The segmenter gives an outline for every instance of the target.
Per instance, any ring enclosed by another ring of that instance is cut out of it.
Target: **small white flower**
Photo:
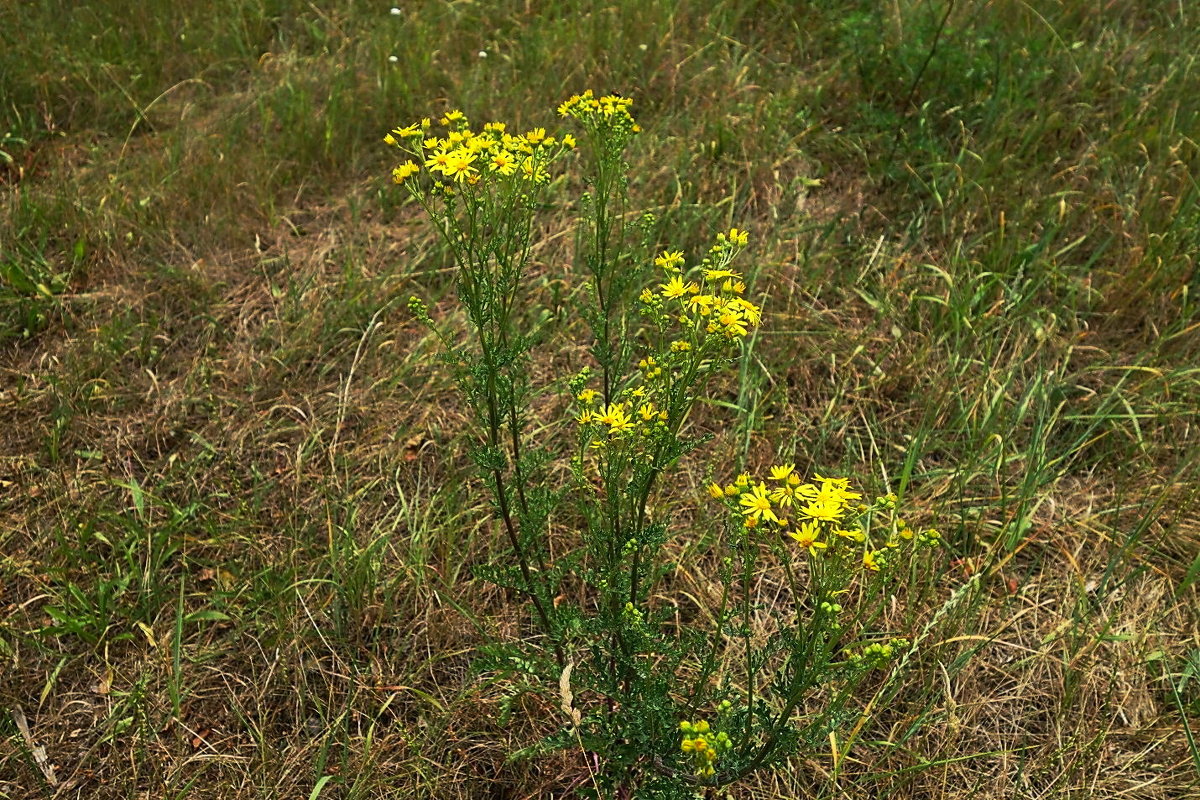
[[[397,7],[392,7],[390,10],[390,14],[395,16],[397,15],[401,15],[402,13],[401,9]]]
[[[388,57],[388,61],[392,63],[397,63],[399,59],[396,55],[392,55]]]
[[[641,44],[638,46],[639,50],[643,51],[643,52],[648,50],[648,45],[646,44]]]
[[[488,57],[488,55],[487,51],[482,50],[478,52],[478,57],[482,59]]]

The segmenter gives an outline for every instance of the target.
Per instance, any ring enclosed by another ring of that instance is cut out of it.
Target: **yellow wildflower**
[[[702,316],[706,316],[710,314],[714,299],[711,295],[695,294],[687,300],[688,311],[694,313],[698,313]]]
[[[757,326],[761,320],[761,309],[752,303],[741,298],[737,297],[730,300],[731,305],[739,310],[740,312],[752,325]]]
[[[684,260],[682,251],[665,251],[654,260],[655,265],[666,270],[675,271],[681,266]]]
[[[532,157],[526,157],[521,164],[521,170],[524,177],[537,183],[543,183],[547,181],[549,177],[547,173],[535,162]]]
[[[838,529],[834,530],[834,535],[856,542],[860,542],[865,541],[865,534],[863,531],[855,529]]]
[[[720,315],[717,320],[720,325],[724,327],[724,332],[730,336],[746,336],[748,332],[745,322],[746,322],[738,311],[727,307]]]
[[[833,522],[839,520],[843,513],[843,509],[841,505],[833,501],[816,499],[810,502],[803,508],[799,509],[799,513],[814,520]]]
[[[415,123],[403,128],[393,129],[391,133],[395,136],[401,138],[408,138],[420,136],[423,134],[419,123]]]
[[[661,293],[663,297],[670,298],[677,298],[682,297],[688,293],[694,293],[698,291],[698,287],[694,283],[690,282],[685,285],[680,276],[677,275],[672,277],[668,283],[660,285]]]
[[[410,160],[394,168],[392,172],[393,180],[396,184],[401,184],[410,176],[419,172],[421,168],[416,164]]]
[[[445,172],[451,161],[451,155],[443,151],[439,151],[432,154],[425,162],[425,166],[432,172]]]
[[[476,170],[472,165],[477,157],[464,151],[460,150],[451,154],[448,162],[441,172],[447,176],[459,182],[463,181],[469,177],[476,174]]]
[[[516,163],[511,153],[501,150],[491,157],[489,161],[489,166],[492,171],[498,172],[505,177],[514,174],[516,170]]]
[[[725,269],[706,269],[702,272],[706,280],[714,281],[727,278],[738,279],[741,275],[733,271]]]
[[[788,477],[794,473],[794,465],[791,464],[775,465],[770,468],[770,479],[778,481],[785,481]]]
[[[764,519],[778,523],[779,519],[773,512],[765,484],[759,483],[749,492],[741,496],[740,503],[743,508],[742,514],[756,520]]]
[[[801,524],[800,530],[789,532],[788,536],[796,541],[800,547],[806,549],[811,556],[817,556],[821,550],[827,549],[828,544],[818,541],[820,530],[818,524],[810,521]]]
[[[741,246],[746,246],[748,242],[748,232],[740,230],[736,228],[732,228],[727,234],[719,234],[718,239],[722,241],[729,241],[730,244]]]
[[[633,424],[627,414],[623,403],[614,403],[607,406],[603,409],[601,414],[595,420],[608,425],[610,434],[632,430]]]

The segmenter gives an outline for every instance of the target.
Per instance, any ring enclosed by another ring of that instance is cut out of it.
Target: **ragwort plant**
[[[625,148],[639,131],[626,98],[585,93],[562,103],[558,113],[579,125],[587,147],[587,193],[583,198],[575,260],[589,297],[581,313],[591,329],[593,366],[561,382],[569,392],[570,418],[561,420],[556,438],[531,433],[529,404],[542,388],[531,384],[530,355],[543,333],[523,307],[536,222],[549,186],[572,161],[572,134],[550,135],[541,127],[516,135],[496,121],[475,129],[459,110],[393,130],[384,140],[404,154],[392,176],[423,208],[456,260],[456,287],[473,335],[456,343],[415,297],[409,309],[436,333],[481,434],[472,454],[510,553],[507,562],[489,565],[479,574],[527,600],[538,635],[488,647],[479,668],[507,673],[517,684],[555,695],[565,719],[559,732],[517,756],[560,747],[582,747],[589,774],[580,794],[595,797],[689,798],[708,794],[800,752],[838,752],[838,731],[851,726],[850,741],[869,713],[863,685],[872,673],[895,676],[893,661],[910,655],[914,644],[880,630],[879,621],[891,584],[920,568],[920,546],[938,543],[936,530],[916,532],[897,515],[893,495],[866,504],[847,478],[815,476],[806,482],[790,464],[773,466],[764,481],[744,473],[707,488],[727,519],[711,545],[719,550],[718,599],[689,617],[686,605],[661,602],[672,567],[662,555],[672,531],[654,498],[677,459],[704,442],[685,430],[689,412],[716,378],[743,358],[745,338],[762,320],[734,263],[750,237],[737,228],[717,234],[711,248],[693,265],[681,250],[638,251],[628,240],[647,224],[628,226]],[[786,607],[758,596],[758,579],[767,569],[779,572],[791,594]],[[578,521],[578,534],[551,543],[551,517]],[[569,465],[569,486],[551,489],[548,466],[558,458]]]

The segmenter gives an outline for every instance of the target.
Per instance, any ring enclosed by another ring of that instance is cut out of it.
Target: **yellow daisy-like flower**
[[[545,183],[549,178],[548,173],[544,170],[534,161],[532,157],[526,157],[521,164],[521,170],[524,177],[537,183]]]
[[[730,299],[731,305],[737,308],[740,312],[752,325],[757,326],[761,320],[761,309],[757,306],[739,297]]]
[[[594,412],[590,410],[584,410],[581,414],[575,417],[575,421],[581,425],[588,424],[596,421],[596,416]]]
[[[495,142],[487,136],[473,136],[464,142],[464,149],[473,154],[478,155],[492,148]]]
[[[600,394],[595,389],[582,389],[576,396],[579,401],[589,404]]]
[[[514,174],[516,170],[516,162],[511,153],[501,150],[491,157],[488,163],[491,170],[499,173],[504,176],[508,176]]]
[[[741,275],[733,271],[725,269],[706,269],[703,273],[705,280],[714,281],[724,279],[740,279]]]
[[[401,138],[408,138],[422,136],[423,134],[420,123],[416,123],[402,128],[394,129],[391,133],[395,136]]]
[[[574,137],[570,134],[564,134],[562,137],[562,144],[567,148],[572,149],[576,147],[576,141]]]
[[[770,479],[778,481],[785,481],[788,477],[794,473],[795,466],[791,464],[775,465],[770,468]]]
[[[747,335],[748,329],[742,316],[737,311],[728,308],[718,316],[718,323],[724,327],[724,332],[730,336],[738,336],[743,337]]]
[[[681,277],[677,275],[672,277],[668,283],[660,285],[661,292],[662,296],[670,299],[682,297],[689,293],[694,293],[698,291],[698,287],[693,283],[684,284]]]
[[[722,488],[719,484],[714,482],[707,487],[707,490],[710,496],[715,499],[720,499],[724,497],[724,492]]]
[[[531,144],[536,144],[542,141],[546,138],[546,132],[545,128],[536,128],[529,131],[524,135],[526,141]]]
[[[440,172],[444,173],[451,161],[451,156],[449,152],[440,151],[432,154],[425,162],[426,168],[433,172]]]
[[[814,475],[814,479],[823,484],[835,486],[845,489],[849,489],[849,478],[843,478],[825,477],[816,472]]]
[[[833,531],[836,536],[856,542],[864,542],[866,537],[862,530],[852,529],[837,529]]]
[[[800,530],[788,532],[788,536],[796,541],[800,547],[806,549],[810,555],[815,556],[828,547],[826,543],[818,541],[820,530],[818,524],[810,521],[801,524]]]
[[[673,271],[678,269],[684,262],[684,257],[682,251],[665,251],[654,260],[655,265],[664,269]]]
[[[420,167],[410,160],[398,166],[392,171],[393,181],[397,184],[403,183],[407,178],[420,171]]]
[[[799,510],[799,513],[814,520],[832,522],[838,521],[841,517],[843,513],[843,507],[838,503],[832,501],[815,499]]]
[[[732,244],[745,247],[748,243],[748,232],[733,228],[726,234],[722,234],[718,237],[721,241],[727,240]]]
[[[739,502],[743,507],[742,514],[756,520],[764,519],[778,524],[779,519],[773,512],[765,484],[759,483],[740,498]]]
[[[702,316],[710,315],[714,300],[711,295],[695,294],[692,297],[688,298],[687,303],[688,311],[694,313],[698,313]]]
[[[674,352],[684,352],[692,349],[691,343],[682,340],[672,341],[670,348]]]
[[[447,177],[452,178],[456,181],[461,182],[474,175],[478,172],[472,165],[477,157],[462,151],[456,151],[450,155],[449,161],[442,171]]]
[[[605,407],[600,415],[596,417],[596,421],[608,425],[610,434],[627,431],[633,429],[633,423],[627,414],[623,403],[614,403]]]
[[[784,508],[788,508],[803,498],[796,486],[790,483],[784,485],[773,490],[770,494],[771,500]]]
[[[581,99],[579,95],[573,95],[573,96],[559,105],[556,112],[562,117],[566,117],[570,115],[571,111],[578,105]]]
[[[871,571],[879,571],[880,569],[879,552],[866,551],[863,556],[863,564],[865,568]]]

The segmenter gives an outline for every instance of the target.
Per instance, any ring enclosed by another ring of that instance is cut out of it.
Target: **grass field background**
[[[556,127],[555,105],[584,88],[632,95],[643,132],[629,152],[634,203],[658,213],[661,245],[699,251],[717,228],[748,227],[753,291],[766,313],[745,366],[689,424],[717,438],[686,458],[659,506],[675,509],[673,596],[705,595],[715,580],[700,497],[707,472],[795,460],[800,470],[856,475],[870,492],[894,490],[947,540],[935,581],[896,597],[888,624],[923,640],[916,672],[872,713],[836,777],[828,753],[813,753],[732,793],[737,798],[1200,798],[1200,313],[1200,9],[1175,1],[753,2],[406,2],[393,14],[387,3],[193,0],[40,2],[0,6],[0,798],[565,798],[588,777],[580,751],[509,758],[564,723],[553,702],[470,670],[479,644],[530,630],[519,605],[472,573],[502,549],[465,451],[473,433],[431,341],[403,305],[416,292],[441,319],[456,320],[449,255],[391,180],[387,129],[460,106],[474,119]],[[570,268],[573,184],[555,187],[530,289],[556,322],[534,370],[545,381],[564,379],[586,363]]]

